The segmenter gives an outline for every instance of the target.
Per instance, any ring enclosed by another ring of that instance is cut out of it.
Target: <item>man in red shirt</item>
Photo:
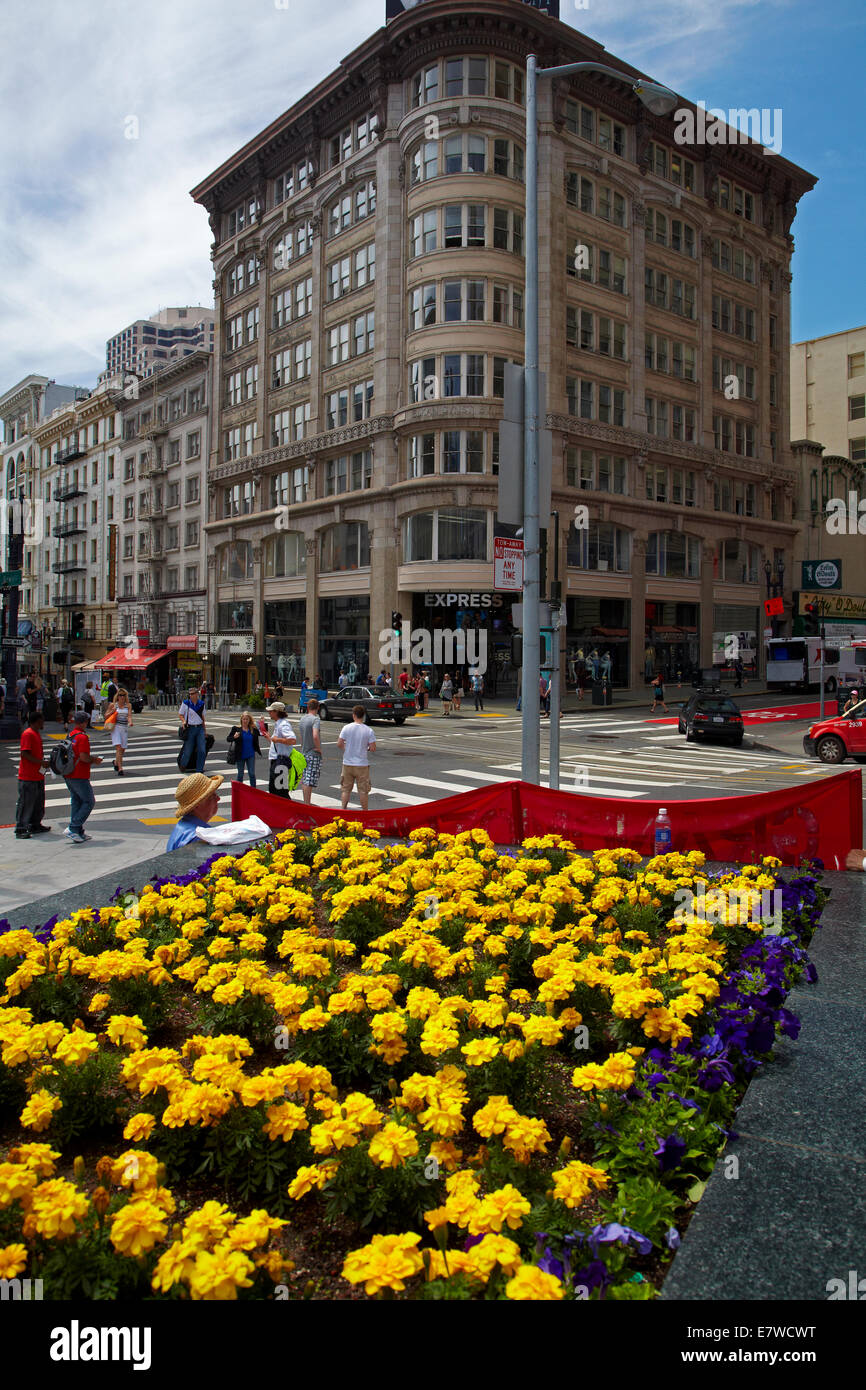
[[[88,717],[82,710],[73,716],[74,727],[71,738],[76,758],[72,771],[65,779],[71,798],[71,814],[69,827],[64,831],[64,836],[78,845],[93,838],[84,833],[83,827],[94,806],[95,798],[90,779],[92,766],[102,764],[102,756],[91,757],[89,738],[85,731]]]
[[[18,772],[18,797],[16,809],[16,838],[30,838],[32,834],[48,832],[51,827],[40,823],[45,807],[45,787],[44,768],[47,764],[44,754],[41,733],[44,723],[42,713],[34,713],[29,718],[27,725],[22,732],[20,744],[21,754]]]

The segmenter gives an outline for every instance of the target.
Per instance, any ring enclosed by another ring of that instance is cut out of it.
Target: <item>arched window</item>
[[[320,542],[320,563],[319,567],[321,572],[337,572],[370,567],[369,530],[365,522],[352,521],[336,524],[323,532]]]
[[[302,576],[306,571],[306,548],[304,535],[299,532],[285,532],[266,540],[263,550],[264,578],[286,578]]]
[[[252,579],[253,571],[252,544],[246,541],[236,541],[223,545],[218,552],[218,578],[220,583],[231,582],[237,582]]]

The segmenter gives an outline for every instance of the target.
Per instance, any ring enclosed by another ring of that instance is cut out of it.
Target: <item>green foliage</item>
[[[43,1087],[61,1099],[63,1107],[54,1113],[50,1127],[50,1136],[63,1144],[80,1137],[111,1128],[115,1125],[119,1101],[118,1084],[120,1057],[117,1053],[98,1050],[78,1064],[55,1062],[52,1066],[37,1073],[36,1084]]]

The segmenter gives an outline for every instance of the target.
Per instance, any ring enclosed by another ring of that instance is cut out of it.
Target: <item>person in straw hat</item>
[[[168,852],[195,840],[197,828],[207,825],[217,812],[219,803],[219,787],[223,780],[222,775],[209,776],[197,771],[183,778],[176,789],[175,796],[178,807],[178,823],[171,832],[166,848]]]

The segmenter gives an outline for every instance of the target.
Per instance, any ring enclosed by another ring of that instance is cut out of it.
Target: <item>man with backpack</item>
[[[483,711],[484,678],[480,672],[475,672],[471,678],[471,689],[474,697],[475,711]]]
[[[70,794],[71,802],[70,824],[64,832],[64,837],[79,845],[93,838],[85,833],[83,827],[95,804],[95,799],[91,781],[91,767],[103,763],[103,757],[91,755],[90,741],[86,732],[87,716],[83,711],[73,714],[73,731],[67,740],[56,746],[51,755],[51,769],[63,776]],[[63,753],[71,747],[71,757]]]
[[[21,735],[15,834],[16,838],[25,839],[33,835],[50,831],[51,827],[41,823],[45,805],[45,779],[44,768],[49,765],[44,755],[41,733],[45,719],[40,712],[31,716]]]
[[[283,702],[274,702],[267,707],[265,712],[275,719],[273,733],[263,735],[270,741],[269,758],[269,793],[290,799],[290,792],[297,783],[297,778],[293,777],[292,756],[296,739]]]

